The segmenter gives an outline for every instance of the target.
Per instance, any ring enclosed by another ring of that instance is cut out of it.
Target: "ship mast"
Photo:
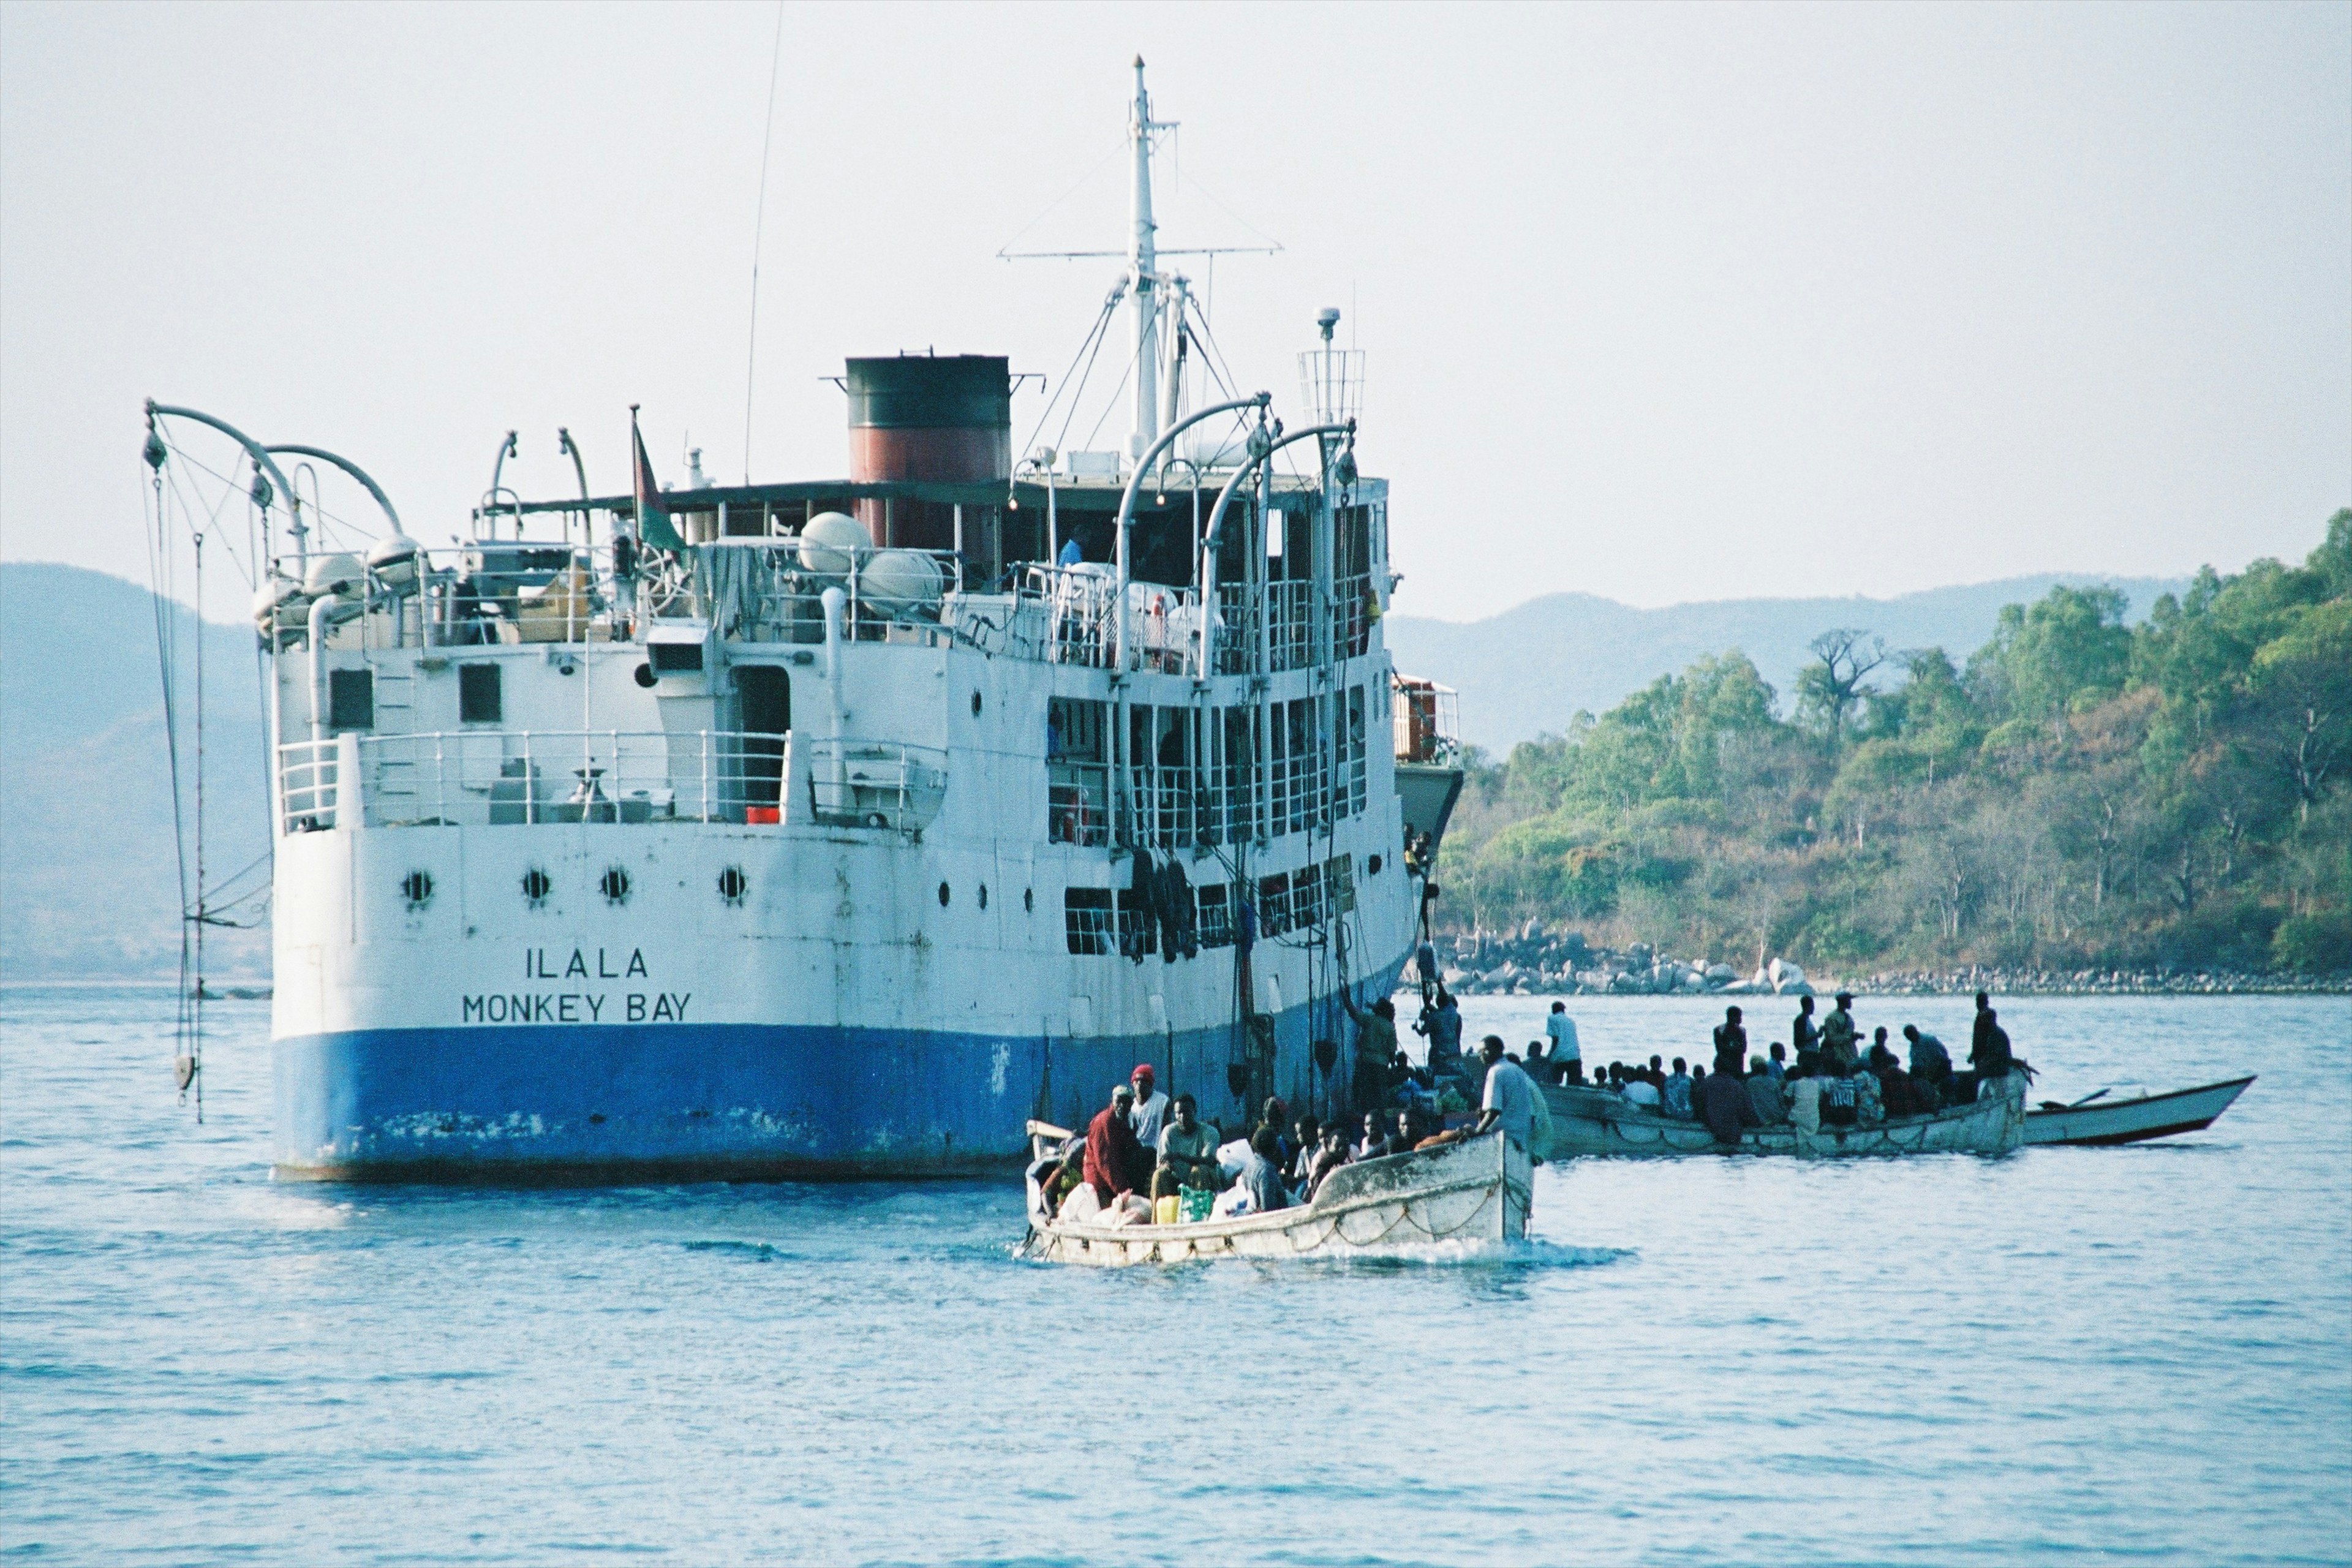
[[[1150,169],[1153,133],[1167,127],[1151,120],[1150,100],[1144,80],[1145,61],[1139,54],[1134,60],[1135,93],[1130,117],[1131,176],[1129,269],[1134,344],[1134,399],[1129,456],[1139,459],[1156,441],[1160,431],[1159,377],[1159,295],[1157,286],[1156,224],[1153,214]]]

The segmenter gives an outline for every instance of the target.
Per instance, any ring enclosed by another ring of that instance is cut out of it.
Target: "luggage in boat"
[[[1185,1224],[1209,1219],[1216,1195],[1213,1190],[1186,1186],[1180,1189],[1181,1220]]]
[[[1157,1225],[1173,1225],[1181,1222],[1181,1199],[1176,1194],[1168,1194],[1154,1200],[1153,1223]]]

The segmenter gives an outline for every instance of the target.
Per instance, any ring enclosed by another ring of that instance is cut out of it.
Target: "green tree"
[[[1829,742],[1833,748],[1842,747],[1848,737],[1852,721],[1863,707],[1865,679],[1885,662],[1888,654],[1884,640],[1855,628],[1832,628],[1814,638],[1809,646],[1816,659],[1799,672],[1796,687],[1798,722],[1802,728]]]
[[[2004,606],[1993,639],[1969,660],[1969,679],[1983,705],[2004,717],[2041,723],[2116,693],[2130,670],[2131,636],[2122,624],[2128,604],[2119,591],[2103,586],[2084,589],[2060,584],[2033,605]]]

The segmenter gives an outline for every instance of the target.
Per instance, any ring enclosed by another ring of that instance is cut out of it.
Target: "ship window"
[[[1112,896],[1108,889],[1071,888],[1065,890],[1066,936],[1069,953],[1081,955],[1106,955],[1111,952]]]
[[[1210,948],[1230,946],[1234,941],[1228,885],[1218,884],[1199,887],[1196,890],[1198,915],[1197,929],[1201,945]]]
[[[663,642],[649,645],[647,650],[650,665],[656,675],[677,675],[698,673],[703,669],[703,647],[699,642]]]
[[[1286,875],[1276,875],[1260,879],[1257,903],[1260,936],[1269,938],[1281,935],[1291,929],[1289,879]]]
[[[329,728],[337,731],[365,730],[373,728],[373,671],[368,669],[337,669],[330,672],[330,705]]]
[[[459,720],[465,723],[497,723],[502,721],[501,666],[494,663],[473,663],[459,666]]]
[[[1344,914],[1353,911],[1356,902],[1355,889],[1352,873],[1351,857],[1343,855],[1326,861],[1323,870],[1323,889],[1327,906],[1333,914]]]
[[[1310,864],[1293,873],[1290,900],[1290,925],[1295,928],[1320,926],[1325,921],[1320,868],[1318,865]]]

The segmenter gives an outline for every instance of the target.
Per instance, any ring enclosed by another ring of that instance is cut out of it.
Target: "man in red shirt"
[[[1115,1089],[1109,1105],[1091,1121],[1087,1132],[1083,1175],[1106,1206],[1118,1195],[1134,1191],[1141,1184],[1137,1176],[1142,1166],[1140,1148],[1129,1120],[1134,1101],[1134,1089],[1123,1083]]]

